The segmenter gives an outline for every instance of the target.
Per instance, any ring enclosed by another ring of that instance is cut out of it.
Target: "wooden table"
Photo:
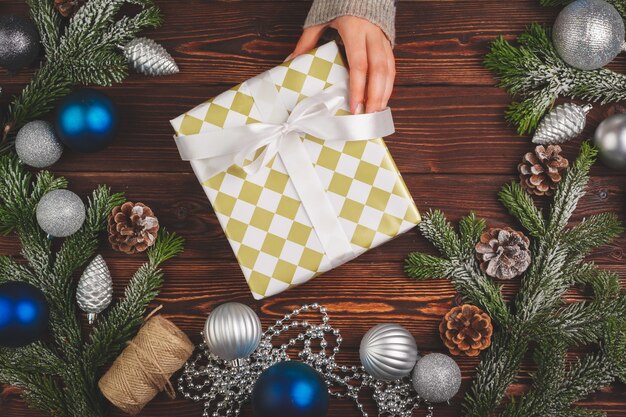
[[[186,252],[166,266],[167,279],[157,302],[164,305],[163,313],[169,316],[197,342],[208,311],[222,303],[235,300],[253,306],[266,326],[302,303],[318,302],[327,306],[335,325],[343,330],[345,347],[340,359],[348,364],[357,363],[359,339],[373,324],[396,321],[414,333],[421,352],[444,351],[437,329],[441,317],[454,304],[455,290],[446,280],[414,282],[403,274],[403,260],[410,250],[434,251],[417,232],[411,232],[303,286],[261,302],[254,302],[210,205],[188,164],[179,159],[168,120],[223,90],[280,63],[291,52],[311,2],[302,1],[187,1],[159,0],[166,21],[162,27],[146,35],[163,44],[180,64],[180,75],[153,79],[133,74],[125,84],[106,89],[117,103],[124,122],[116,143],[104,152],[86,155],[67,152],[53,171],[70,179],[70,188],[84,197],[96,184],[107,183],[116,191],[124,191],[130,200],[145,202],[155,210],[163,225],[187,238]],[[509,100],[481,63],[491,41],[501,33],[511,39],[532,22],[551,23],[559,10],[541,8],[536,0],[501,1],[495,0],[401,1],[398,14],[397,80],[392,102],[398,132],[386,141],[421,211],[439,207],[455,220],[472,209],[495,226],[503,226],[511,221],[495,198],[500,186],[516,177],[516,164],[532,145],[507,126],[502,115]],[[586,197],[581,202],[576,219],[605,210],[615,211],[625,220],[625,175],[597,165]],[[179,399],[172,401],[161,395],[144,410],[141,417],[200,417],[201,405]],[[103,238],[101,249],[114,277],[116,295],[120,295],[130,275],[144,259],[113,252]],[[584,401],[585,405],[617,417],[626,415],[626,389],[622,384],[608,388]],[[626,276],[624,259],[625,237],[591,255],[594,261]],[[19,91],[33,75],[30,70],[11,78],[1,71],[0,85],[5,89],[2,104]],[[0,417],[37,416],[14,396],[0,404]],[[329,416],[358,416],[351,402],[332,400]],[[463,390],[469,386],[478,362],[474,359],[457,359],[463,373]],[[436,417],[460,416],[461,393],[448,405],[436,407]],[[533,364],[528,360],[511,392],[519,393],[527,387]],[[26,13],[26,6],[21,2],[1,0],[0,13]],[[588,133],[617,106],[607,106],[592,111]],[[0,239],[0,254],[18,254],[19,248],[14,237]],[[566,156],[573,159],[579,146],[579,141],[563,146]],[[626,60],[622,56],[611,67],[626,73]],[[507,298],[517,292],[515,281],[504,288]],[[424,409],[414,414],[423,417]]]

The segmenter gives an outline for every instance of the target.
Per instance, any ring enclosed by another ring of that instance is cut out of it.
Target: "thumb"
[[[286,61],[294,58],[315,48],[325,29],[326,29],[326,25],[317,25],[305,28],[292,54],[287,57]]]

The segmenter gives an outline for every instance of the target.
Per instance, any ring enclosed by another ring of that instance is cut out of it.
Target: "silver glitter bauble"
[[[533,143],[544,145],[555,144],[559,144],[575,138],[581,134],[585,127],[586,123],[586,117],[592,106],[590,105],[580,106],[573,103],[567,103],[556,107],[545,116],[539,125],[532,140]]]
[[[603,0],[577,0],[564,8],[556,19],[553,29],[553,39],[556,50],[562,59],[570,65],[581,70],[593,70],[603,67],[612,61],[623,49],[625,32],[624,22],[621,16],[614,6]]]
[[[419,359],[413,372],[413,386],[420,397],[429,402],[434,403],[439,403],[448,401],[455,396],[461,386],[461,372],[459,367],[453,359],[446,355],[439,353],[431,353]]]
[[[138,72],[146,75],[153,76],[169,75],[178,73],[179,69],[176,63],[169,53],[159,44],[148,38],[135,38],[122,48],[125,56],[132,67]]]
[[[22,68],[31,64],[38,56],[40,43],[38,31],[33,21],[29,19],[13,15],[0,16],[0,67],[6,68],[10,73],[14,73],[18,71]]]
[[[76,296],[78,305],[82,311],[88,313],[88,318],[89,324],[93,323],[97,315],[103,311],[110,305],[113,295],[113,283],[110,272],[105,261],[101,255],[97,255],[85,269],[78,283]]]
[[[80,229],[84,222],[85,218],[85,208],[84,204],[78,195],[68,190],[54,190],[44,195],[37,205],[36,214],[37,221],[40,227],[48,234],[53,237],[66,237],[71,235]]]
[[[17,134],[15,141],[15,150],[20,160],[24,163],[35,168],[44,168],[54,164],[59,160],[63,152],[63,145],[58,141],[53,127],[51,123],[44,121],[38,120],[29,122],[22,127]]]
[[[414,337],[403,327],[397,324],[389,323],[376,325],[368,331],[361,341],[359,353],[361,362],[366,371],[375,378],[382,381],[393,381],[401,378],[409,374],[413,368],[417,359],[418,351]]]
[[[611,168],[618,170],[626,170],[626,114],[616,114],[604,120],[598,127],[595,133],[594,144],[599,150],[599,159],[606,165]]]
[[[230,361],[247,358],[256,350],[260,342],[262,334],[261,323],[259,318],[255,312],[249,307],[243,304],[231,302],[219,306],[213,310],[207,319],[205,324],[203,336],[208,347],[211,352],[218,357],[224,360]]]

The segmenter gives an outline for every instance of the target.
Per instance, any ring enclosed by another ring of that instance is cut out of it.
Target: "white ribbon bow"
[[[275,156],[279,155],[309,217],[312,225],[333,267],[354,257],[351,245],[339,222],[337,215],[316,172],[301,138],[306,134],[328,141],[358,141],[375,139],[392,134],[395,130],[390,108],[377,113],[356,115],[336,115],[337,111],[345,107],[348,94],[346,85],[334,85],[314,96],[303,99],[289,113],[283,104],[274,84],[266,73],[247,82],[255,101],[255,105],[263,117],[263,122],[192,135],[174,137],[183,160],[220,160],[220,170],[224,170],[233,164],[242,167],[248,175],[253,175],[270,162]]]

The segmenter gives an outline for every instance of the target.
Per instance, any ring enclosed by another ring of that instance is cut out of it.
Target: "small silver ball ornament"
[[[58,161],[62,155],[63,151],[63,145],[58,141],[53,127],[51,123],[40,120],[36,120],[28,123],[23,126],[16,135],[15,144],[15,150],[20,160],[27,165],[36,168],[44,168],[52,165]]]
[[[626,170],[626,114],[616,114],[604,120],[598,127],[594,136],[594,145],[599,149],[599,158],[603,164],[613,169],[620,170]]]
[[[66,237],[71,235],[78,231],[83,225],[85,218],[85,206],[79,196],[68,190],[54,190],[44,195],[37,205],[36,214],[37,221],[40,227],[48,234],[53,237]]]
[[[220,305],[212,311],[206,321],[203,334],[205,342],[211,353],[226,361],[233,361],[249,357],[256,349],[260,342],[262,335],[262,328],[260,320],[256,313],[249,307],[244,304],[233,302]]]
[[[461,384],[461,372],[459,367],[453,359],[446,355],[439,353],[431,353],[419,359],[414,369],[412,378],[414,387],[419,396],[428,402],[435,403],[447,402],[457,394]]]
[[[397,324],[389,323],[384,323],[373,327],[365,334],[361,342],[359,351],[361,362],[366,371],[373,377],[382,381],[393,381],[409,375],[415,364],[417,359],[418,351],[414,337],[403,327]]]
[[[594,70],[604,67],[614,59],[623,50],[625,31],[624,21],[614,6],[603,0],[577,0],[564,8],[558,16],[553,27],[553,39],[556,50],[562,59],[570,65],[581,70]]]

